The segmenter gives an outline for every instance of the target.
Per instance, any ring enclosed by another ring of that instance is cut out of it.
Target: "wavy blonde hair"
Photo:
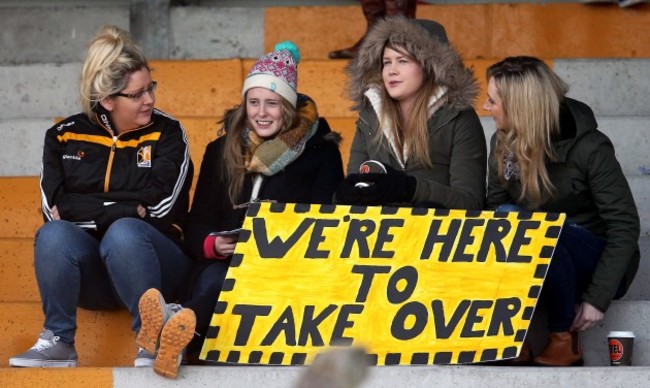
[[[226,111],[222,120],[218,122],[223,125],[219,132],[226,134],[224,154],[224,161],[222,171],[227,180],[229,197],[233,205],[237,205],[238,197],[242,190],[246,172],[246,168],[245,164],[247,151],[244,145],[242,137],[242,132],[248,125],[248,120],[246,108],[246,104],[247,92],[241,104],[234,107]],[[281,96],[281,102],[283,122],[278,135],[296,126],[299,121],[299,115],[297,109],[287,100]]]
[[[399,102],[390,96],[383,82],[381,86],[381,104],[386,114],[379,118],[380,122],[380,128],[388,127],[393,139],[395,139],[398,152],[403,152],[405,146],[408,153],[415,162],[429,168],[433,167],[429,152],[429,138],[427,122],[429,118],[428,105],[431,96],[435,94],[436,89],[435,74],[427,74],[426,70],[411,53],[407,52],[405,48],[388,43],[384,46],[398,52],[414,62],[419,64],[423,72],[423,83],[417,91],[416,98],[411,113],[406,121],[402,120],[400,111]],[[375,141],[377,145],[386,140],[381,130],[376,133]],[[400,155],[403,161],[404,155]]]
[[[560,104],[568,90],[567,84],[542,61],[533,57],[520,56],[507,58],[502,61],[492,65],[487,70],[487,80],[493,79],[499,96],[502,101],[502,108],[505,119],[505,128],[497,128],[494,162],[498,168],[499,176],[504,178],[504,159],[510,155],[519,166],[521,190],[519,201],[526,200],[529,210],[535,209],[555,194],[555,188],[549,178],[546,162],[555,160],[555,155],[551,147],[552,138],[560,134]]]
[[[147,62],[138,45],[131,40],[129,33],[113,25],[107,25],[102,28],[98,34],[90,43],[86,59],[83,65],[79,88],[83,112],[92,120],[96,120],[94,111],[100,100],[124,89],[127,85],[131,74],[142,69],[150,70]]]

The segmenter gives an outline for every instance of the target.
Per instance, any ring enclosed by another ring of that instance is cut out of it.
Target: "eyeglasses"
[[[130,94],[122,93],[115,93],[111,95],[114,96],[125,97],[135,101],[139,101],[144,97],[145,93],[151,94],[155,93],[157,86],[157,81],[152,81],[150,85],[145,89],[135,93]]]

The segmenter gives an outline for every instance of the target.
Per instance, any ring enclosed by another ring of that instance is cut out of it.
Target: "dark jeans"
[[[229,267],[230,259],[222,260],[216,259],[209,262],[204,261],[197,264],[190,286],[189,297],[182,305],[193,310],[196,315],[196,335],[188,346],[186,353],[190,355],[199,354],[207,331]]]
[[[590,284],[594,271],[606,244],[606,240],[596,235],[577,224],[565,222],[552,257],[552,261],[546,276],[542,292],[543,298],[547,303],[549,322],[549,331],[554,332],[561,332],[568,331],[575,317],[575,304],[581,302],[580,297]],[[496,211],[507,212],[520,212],[525,210],[514,205],[500,205]]]
[[[114,222],[100,241],[72,223],[65,221],[53,221],[45,223],[37,232],[35,242],[35,270],[45,316],[44,327],[50,330],[64,342],[73,344],[76,330],[76,306],[94,310],[118,309],[125,305],[133,317],[132,328],[137,332],[141,324],[138,309],[139,298],[149,288],[159,289],[168,298],[173,298],[179,286],[189,273],[190,262],[177,245],[154,227],[144,221],[133,218],[124,218]]]

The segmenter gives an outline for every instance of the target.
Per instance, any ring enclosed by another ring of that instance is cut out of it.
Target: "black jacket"
[[[321,117],[318,130],[308,141],[302,154],[279,173],[264,178],[258,197],[262,200],[273,200],[283,203],[331,203],[334,192],[343,178],[343,171],[341,155],[338,146],[338,135],[332,133],[326,120]],[[222,170],[225,140],[227,134],[208,144],[202,163],[191,211],[186,224],[186,241],[193,258],[203,258],[203,246],[205,238],[212,232],[235,229],[241,227],[247,209],[234,209],[228,195],[228,185]],[[252,193],[252,174],[247,174],[242,192],[237,201],[240,205],[249,201]]]
[[[139,203],[147,209],[145,220],[179,243],[182,235],[181,224],[187,213],[189,194],[193,173],[186,133],[179,122],[158,110],[153,111],[151,124],[115,136],[108,115],[98,114],[98,124],[94,123],[84,114],[73,115],[50,128],[46,134],[43,154],[41,180],[42,208],[45,221],[53,220],[51,210],[55,204],[62,219],[72,222],[100,237],[114,220],[124,217],[138,217],[136,210]]]
[[[549,177],[556,190],[555,196],[535,210],[556,213],[567,213],[567,222],[577,224],[606,239],[606,245],[586,292],[582,295],[582,299],[605,312],[622,282],[625,290],[629,287],[639,267],[639,251],[638,242],[640,230],[638,212],[627,181],[616,158],[613,146],[608,137],[598,130],[592,110],[582,102],[566,98],[562,105],[560,118],[561,136],[553,141],[552,146],[558,161],[547,163]],[[506,187],[499,175],[493,152],[490,156],[487,203],[492,209],[506,202],[525,207],[525,203],[517,202],[522,188],[518,181]],[[492,136],[490,149],[494,150],[496,136]]]

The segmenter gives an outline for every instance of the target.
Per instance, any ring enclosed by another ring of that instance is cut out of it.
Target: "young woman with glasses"
[[[35,270],[45,316],[44,327],[35,345],[26,352],[9,359],[10,365],[29,367],[68,367],[77,365],[77,355],[74,344],[77,306],[96,311],[126,307],[132,315],[132,328],[137,334],[142,326],[137,304],[143,292],[152,287],[160,289],[167,298],[174,298],[179,285],[189,273],[190,261],[181,249],[182,223],[187,212],[189,192],[193,174],[186,134],[179,122],[154,107],[156,85],[146,59],[127,33],[114,26],[106,26],[92,41],[82,70],[80,92],[83,111],[56,124],[46,131],[40,183],[44,224],[35,235]],[[135,367],[153,364],[153,355],[142,350],[136,356]],[[189,310],[178,317],[191,323],[194,315]]]

